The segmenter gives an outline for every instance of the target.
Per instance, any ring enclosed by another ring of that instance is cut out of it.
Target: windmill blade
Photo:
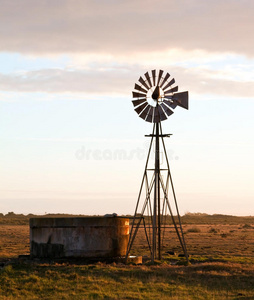
[[[135,83],[134,89],[135,89],[142,92],[147,93],[147,90],[141,87],[140,85],[136,84]]]
[[[171,94],[178,91],[178,86],[175,87],[166,91],[164,91],[164,95]]]
[[[150,105],[148,105],[142,112],[139,116],[143,119],[145,120],[147,116],[147,114],[148,114],[150,109]]]
[[[177,102],[175,101],[171,102],[171,101],[164,100],[163,103],[166,103],[168,107],[172,108],[173,109],[177,106]]]
[[[152,70],[153,86],[154,85],[155,86],[156,70]]]
[[[165,114],[160,105],[158,105],[158,110],[161,122],[162,121],[167,119],[167,118],[166,114]]]
[[[157,86],[159,86],[160,81],[164,71],[160,70],[159,69],[158,81],[157,82]]]
[[[174,94],[172,99],[176,101],[177,105],[182,107],[186,109],[188,109],[188,91],[183,92],[177,93]]]
[[[172,100],[173,96],[174,95],[169,95],[171,96],[164,96],[165,100],[166,99]]]
[[[162,102],[168,106],[169,106],[174,102],[171,101],[165,100]]]
[[[133,94],[133,98],[147,97],[146,96],[146,94],[136,92],[132,92]]]
[[[141,98],[143,99],[133,100],[132,102],[134,106],[135,107],[145,102],[146,102],[146,98]]]
[[[163,86],[170,76],[170,75],[168,72],[160,85],[161,89]]]
[[[168,116],[172,115],[174,112],[163,103],[161,105],[164,110]]]
[[[152,123],[154,113],[154,109],[156,108],[152,107],[151,107],[146,119],[146,121],[147,121],[151,123]]]
[[[146,121],[152,123],[152,116],[148,115],[146,119]]]
[[[166,96],[164,94],[164,98],[167,99],[171,100],[173,96],[174,95],[170,95]]]
[[[169,106],[170,108],[175,109],[177,105],[178,105],[176,101],[174,100]]]
[[[160,117],[158,109],[158,107],[156,107],[154,111],[154,117],[153,121],[154,123],[158,123],[160,121]]]
[[[148,103],[143,103],[143,104],[139,106],[134,110],[139,114],[143,111],[146,106],[148,106]]]
[[[169,87],[175,83],[175,79],[173,78],[164,88],[163,86],[163,90],[165,90]]]
[[[148,82],[150,89],[152,86],[152,85],[149,74],[148,73],[147,71],[145,74],[144,74]]]
[[[139,80],[138,80],[141,84],[147,88],[148,91],[149,89],[149,87],[141,76],[140,76]]]

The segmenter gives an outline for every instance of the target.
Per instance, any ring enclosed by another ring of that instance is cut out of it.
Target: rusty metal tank
[[[46,258],[46,257],[55,258],[73,257],[96,258],[109,258],[123,256],[125,256],[129,237],[129,218],[115,217],[85,217],[51,218],[30,218],[30,253],[31,257]]]

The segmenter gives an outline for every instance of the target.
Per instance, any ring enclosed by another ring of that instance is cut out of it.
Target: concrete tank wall
[[[74,218],[30,218],[30,253],[32,257],[48,257],[52,258],[69,257],[85,257],[89,258],[96,257],[114,257],[125,256],[129,237],[129,218],[111,217],[76,217]]]

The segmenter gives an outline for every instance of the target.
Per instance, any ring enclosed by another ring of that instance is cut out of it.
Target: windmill
[[[144,228],[146,238],[152,262],[156,259],[161,259],[161,255],[164,237],[163,232],[168,226],[170,218],[172,221],[172,225],[175,230],[185,257],[188,263],[188,256],[182,226],[173,183],[169,165],[169,162],[165,146],[164,138],[172,136],[169,134],[163,134],[161,123],[173,114],[173,110],[178,106],[188,109],[188,92],[178,92],[178,86],[175,86],[175,79],[170,77],[170,73],[165,73],[160,69],[158,73],[153,69],[150,73],[146,72],[143,77],[140,77],[134,87],[133,96],[133,101],[134,109],[141,118],[148,122],[153,123],[153,129],[152,134],[145,136],[151,138],[145,168],[137,201],[126,254],[126,262],[130,253],[134,241],[140,227]],[[155,160],[152,168],[150,168],[152,147],[154,145],[154,156]],[[165,157],[166,167],[161,168],[161,157]],[[172,200],[169,196],[169,188],[172,193]],[[140,201],[143,195],[144,201]]]

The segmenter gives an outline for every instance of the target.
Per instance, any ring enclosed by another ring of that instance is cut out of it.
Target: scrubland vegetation
[[[191,263],[185,266],[185,259],[178,256],[181,252],[174,229],[170,228],[165,234],[163,246],[163,260],[151,265],[148,259],[141,265],[125,265],[121,263],[110,263],[102,262],[90,263],[80,260],[59,261],[41,260],[30,260],[28,256],[29,252],[29,219],[32,215],[26,216],[10,213],[4,216],[0,214],[0,299],[154,299],[196,299],[254,299],[254,217],[239,217],[219,215],[187,214],[182,217],[185,238]],[[140,231],[135,242],[132,254],[146,256],[148,252],[144,234]],[[165,252],[171,252],[172,256]]]

